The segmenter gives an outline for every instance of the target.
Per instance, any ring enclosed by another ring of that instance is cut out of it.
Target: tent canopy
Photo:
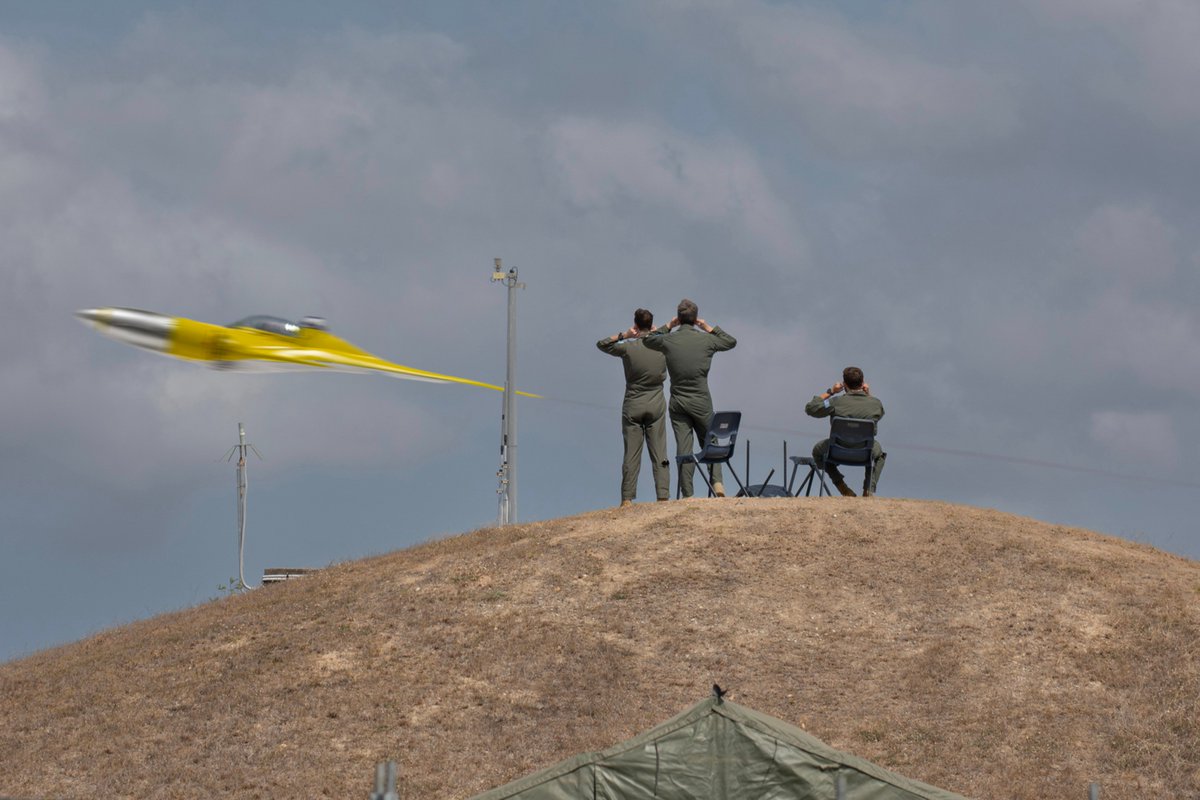
[[[846,800],[966,800],[961,796],[900,776],[855,756],[838,751],[792,725],[714,696],[639,736],[598,753],[583,753],[536,773],[476,796],[473,800],[625,800],[632,798],[671,800],[835,800],[837,775],[845,776]]]

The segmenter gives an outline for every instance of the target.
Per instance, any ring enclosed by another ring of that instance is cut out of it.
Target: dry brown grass
[[[791,500],[691,500],[482,531],[331,569],[311,577],[135,624],[0,666],[0,794],[42,797],[366,797],[377,760],[399,760],[402,798],[463,798],[574,754],[616,743],[683,710],[720,682],[736,701],[804,727],[831,744],[935,785],[979,798],[1084,798],[1089,780],[1101,782],[1105,800],[1200,797],[1200,565],[1144,546],[985,510],[929,502],[816,498]]]

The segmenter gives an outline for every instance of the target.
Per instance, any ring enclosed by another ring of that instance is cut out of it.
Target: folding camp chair
[[[710,422],[703,446],[700,452],[693,454],[677,455],[677,473],[681,476],[683,464],[692,463],[702,467],[720,463],[732,474],[742,492],[747,492],[746,487],[732,468],[730,461],[733,455],[741,416],[740,411],[725,411],[715,413]],[[706,469],[697,469],[709,490],[709,497],[713,496],[713,488]],[[681,482],[677,479],[677,498],[681,496]]]
[[[802,489],[806,496],[811,496],[811,489],[817,488],[819,497],[823,495],[828,496],[832,494],[828,486],[825,482],[825,472],[817,466],[815,460],[810,456],[792,456],[788,459],[792,462],[793,468],[786,489],[789,495],[798,497]],[[808,467],[808,473],[797,488],[793,495],[791,488],[797,476],[799,470],[801,466]],[[813,481],[817,482],[815,487]]]
[[[860,466],[865,468],[864,493],[871,487],[874,468],[873,451],[877,425],[876,421],[841,417],[832,417],[828,451],[824,459],[826,465],[851,466]]]

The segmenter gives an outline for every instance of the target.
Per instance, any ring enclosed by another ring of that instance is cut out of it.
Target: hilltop
[[[376,761],[394,757],[401,765],[401,798],[464,798],[581,751],[606,747],[659,723],[701,699],[716,681],[739,703],[799,725],[830,744],[917,779],[975,798],[1084,798],[1089,780],[1100,781],[1105,799],[1200,796],[1200,564],[1129,542],[992,511],[940,503],[884,499],[689,500],[479,531],[328,569],[309,577],[112,630],[0,666],[0,795],[43,797],[367,797]]]

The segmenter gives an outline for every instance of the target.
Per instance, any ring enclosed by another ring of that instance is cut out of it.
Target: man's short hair
[[[864,373],[860,368],[853,366],[848,366],[843,371],[843,382],[847,388],[856,390],[861,388],[864,382]]]
[[[643,308],[638,308],[634,313],[634,324],[640,330],[650,330],[653,326],[653,315],[651,311]]]
[[[681,300],[678,306],[677,315],[680,324],[694,324],[698,318],[698,305],[691,300],[686,298]]]

